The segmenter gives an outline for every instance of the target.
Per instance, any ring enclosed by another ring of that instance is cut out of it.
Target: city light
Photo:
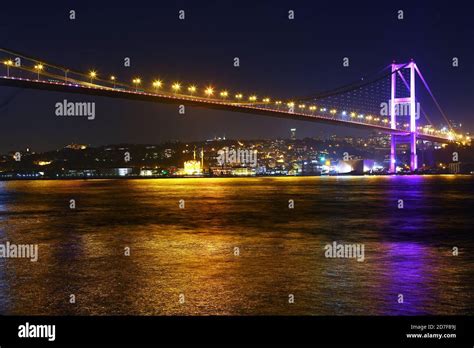
[[[239,93],[235,95],[235,98],[238,99],[242,99],[243,97],[244,96],[240,93]]]
[[[192,94],[193,94],[195,93],[197,89],[196,86],[192,85],[188,87],[188,91]]]
[[[110,81],[112,81],[114,85],[114,89],[115,87],[115,81],[116,79],[114,75],[110,76]]]
[[[228,92],[226,91],[222,91],[221,93],[220,91],[220,96],[224,98],[226,98],[228,96]]]
[[[249,97],[249,101],[256,101],[257,100],[257,96],[253,95]]]

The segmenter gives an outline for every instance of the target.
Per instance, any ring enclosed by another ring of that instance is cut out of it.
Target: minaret
[[[201,168],[204,172],[203,160],[204,156],[203,147],[201,149]]]

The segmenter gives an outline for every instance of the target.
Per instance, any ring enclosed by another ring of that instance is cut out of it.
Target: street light
[[[90,72],[89,74],[91,83],[92,83],[94,78],[96,78],[97,74],[97,72],[95,71],[90,71]]]
[[[162,81],[160,80],[156,80],[152,82],[152,85],[155,89],[156,90],[162,87]]]
[[[136,93],[138,90],[138,86],[141,82],[141,79],[140,78],[136,78],[131,81],[135,84],[136,88]]]
[[[213,95],[214,91],[215,90],[211,87],[207,87],[209,88],[206,88],[205,93],[208,97],[211,97]]]
[[[188,87],[188,91],[189,91],[191,95],[196,92],[196,86],[192,85]]]
[[[235,98],[239,100],[243,98],[243,95],[240,93],[239,93],[235,95]]]
[[[176,82],[172,85],[172,88],[175,93],[177,93],[181,88],[181,87],[180,83]]]
[[[113,83],[113,88],[117,87],[116,86],[116,77],[112,75],[110,78],[110,79]]]
[[[40,71],[42,71],[44,67],[43,66],[42,64],[38,64],[34,66],[34,69],[37,70],[37,80],[41,79],[40,78]]]
[[[9,77],[9,67],[12,66],[13,66],[13,61],[11,60],[6,60],[5,62],[4,60],[4,65],[6,65],[7,73],[7,77]]]
[[[220,91],[220,96],[225,99],[228,95],[228,92],[226,91],[222,91],[221,93]]]
[[[258,98],[254,95],[249,97],[249,101],[256,101],[257,99]]]

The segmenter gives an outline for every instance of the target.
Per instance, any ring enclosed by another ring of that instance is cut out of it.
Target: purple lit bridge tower
[[[418,70],[414,61],[413,60],[407,64],[392,64],[391,87],[391,103],[390,107],[391,127],[393,129],[397,129],[397,116],[399,116],[401,110],[400,105],[409,105],[409,116],[410,120],[409,125],[409,134],[405,135],[391,134],[390,173],[396,173],[396,148],[397,144],[404,143],[410,144],[410,170],[414,172],[417,168],[417,162],[416,143],[417,139],[416,135],[417,129],[416,120],[418,117],[416,111],[415,80],[415,70]],[[398,76],[410,92],[408,97],[397,97],[397,77]],[[408,82],[402,73],[402,69],[409,69],[410,82]]]

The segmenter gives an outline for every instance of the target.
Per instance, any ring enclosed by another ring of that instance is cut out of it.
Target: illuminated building
[[[77,144],[71,143],[73,144],[70,144],[64,147],[68,149],[78,150],[82,150],[87,149],[87,145]]]
[[[203,173],[203,149],[201,149],[201,161],[196,160],[196,151],[193,152],[194,156],[193,160],[185,161],[184,164],[184,174],[187,175],[202,175]]]

